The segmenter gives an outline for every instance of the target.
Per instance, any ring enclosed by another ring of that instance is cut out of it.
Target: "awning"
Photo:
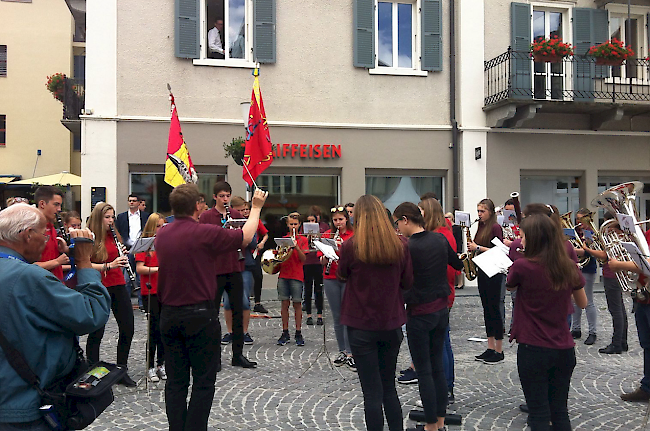
[[[11,182],[18,178],[17,176],[9,175],[0,175],[0,184],[6,184]]]
[[[52,185],[70,185],[72,186],[81,185],[81,177],[70,173],[64,170],[63,172],[56,174],[28,179],[16,182],[14,184],[28,185],[29,184]]]

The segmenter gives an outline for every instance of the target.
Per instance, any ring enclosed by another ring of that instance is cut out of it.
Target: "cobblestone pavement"
[[[249,370],[230,366],[231,346],[223,347],[223,371],[217,375],[217,387],[209,422],[209,430],[365,430],[363,415],[363,399],[357,375],[346,367],[331,369],[325,357],[317,358],[322,345],[322,326],[302,326],[307,345],[298,348],[294,343],[283,346],[275,345],[280,333],[279,302],[271,300],[275,293],[270,280],[265,280],[264,303],[274,318],[251,318],[250,332],[255,341],[254,345],[245,347],[245,356],[260,363],[257,369]],[[524,400],[517,374],[515,345],[505,346],[505,362],[495,365],[488,365],[474,361],[474,356],[485,349],[485,343],[467,341],[470,336],[484,336],[480,303],[476,289],[469,287],[459,292],[451,317],[451,329],[456,371],[455,391],[456,401],[449,410],[463,416],[462,426],[449,426],[448,430],[526,430],[526,416],[517,409]],[[600,355],[597,349],[608,344],[611,336],[611,319],[607,311],[602,286],[597,285],[596,304],[599,312],[598,341],[592,346],[583,345],[584,337],[576,343],[578,363],[573,375],[569,403],[570,416],[574,430],[641,430],[647,404],[621,402],[619,393],[636,388],[642,375],[643,353],[639,346],[633,315],[629,313],[632,302],[627,298],[629,326],[629,351],[620,355]],[[136,311],[136,330],[129,364],[131,376],[140,383],[137,388],[116,387],[116,401],[88,430],[140,429],[167,429],[164,399],[164,382],[152,383],[148,392],[143,379],[145,371],[145,341],[146,329],[144,315]],[[397,385],[403,407],[405,429],[416,425],[408,419],[408,413],[419,397],[417,385]],[[102,345],[102,358],[114,362],[117,340],[116,324],[111,316]],[[330,352],[337,353],[330,316],[326,310],[325,317],[326,345]],[[405,341],[401,348],[398,368],[405,368],[409,361]],[[586,318],[583,314],[583,328],[586,329]],[[506,302],[510,315],[509,297]],[[311,368],[301,377],[311,363]]]

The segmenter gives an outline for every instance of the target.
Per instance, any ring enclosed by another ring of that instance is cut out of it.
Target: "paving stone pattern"
[[[217,375],[216,392],[209,421],[209,430],[365,430],[362,392],[356,374],[345,366],[333,370],[324,356],[316,360],[322,346],[322,326],[302,326],[306,345],[298,348],[293,340],[286,346],[276,346],[276,340],[280,335],[279,302],[270,300],[263,301],[274,318],[251,318],[250,332],[255,341],[253,346],[245,346],[244,355],[260,364],[257,369],[249,370],[230,366],[231,346],[223,347],[222,371]],[[482,312],[476,288],[467,288],[459,292],[451,317],[452,344],[454,349],[456,378],[455,389],[456,402],[449,410],[463,416],[462,426],[448,426],[448,430],[526,430],[526,416],[517,407],[524,402],[516,367],[516,344],[504,347],[505,362],[488,366],[473,359],[487,347],[485,343],[467,341],[470,336],[484,336]],[[620,392],[633,390],[642,376],[643,352],[639,346],[630,299],[626,298],[629,323],[629,352],[619,355],[600,355],[597,349],[609,343],[611,336],[611,322],[602,288],[597,286],[596,303],[599,312],[598,341],[592,346],[583,345],[587,324],[583,314],[583,338],[576,343],[578,363],[573,375],[569,401],[569,411],[574,430],[642,430],[647,403],[625,403],[619,399]],[[142,313],[135,311],[136,329],[129,363],[130,375],[140,383],[137,388],[115,387],[116,401],[88,430],[143,429],[167,429],[164,398],[164,382],[150,383],[148,391],[144,382],[146,321]],[[397,385],[403,408],[405,429],[416,425],[408,419],[408,413],[419,397],[417,385]],[[115,321],[111,315],[102,345],[101,358],[114,362],[117,342],[117,329]],[[326,309],[325,318],[326,344],[333,359],[337,351],[330,315]],[[401,347],[398,368],[405,368],[410,362],[405,340]],[[264,298],[273,298],[274,290],[265,280]],[[509,297],[506,312],[510,315]],[[300,377],[311,363],[311,368]]]

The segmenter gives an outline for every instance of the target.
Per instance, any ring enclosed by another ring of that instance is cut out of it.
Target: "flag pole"
[[[252,182],[256,189],[260,188],[257,185],[244,160],[242,158],[242,163],[245,169],[252,181]]]

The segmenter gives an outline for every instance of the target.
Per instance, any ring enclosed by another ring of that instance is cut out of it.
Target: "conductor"
[[[165,388],[166,408],[170,431],[207,430],[207,424],[215,390],[216,374],[220,369],[220,350],[221,331],[216,303],[217,285],[214,261],[218,255],[247,247],[257,229],[261,209],[266,199],[267,193],[260,190],[255,191],[249,218],[241,230],[228,230],[216,225],[197,223],[200,209],[198,187],[193,184],[184,184],[175,188],[170,195],[169,200],[176,221],[158,230],[155,246],[159,262],[158,296],[162,305],[160,326],[165,352],[165,360],[168,377]],[[187,398],[191,369],[193,378],[192,392],[188,407]]]

